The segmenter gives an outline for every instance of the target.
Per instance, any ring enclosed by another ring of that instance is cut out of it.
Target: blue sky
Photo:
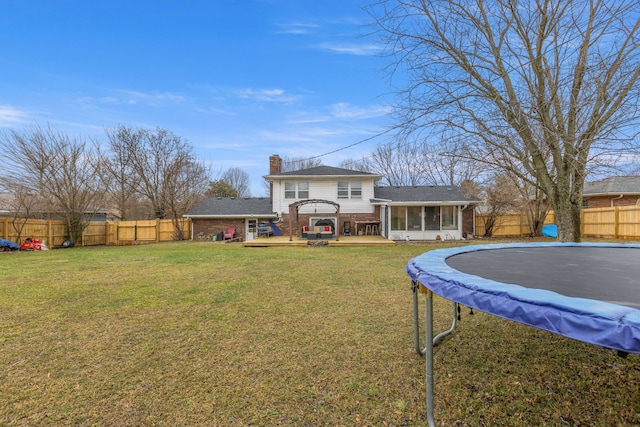
[[[123,124],[136,127],[163,127],[188,140],[195,148],[199,158],[210,163],[215,173],[235,165],[250,173],[253,196],[265,195],[260,176],[268,174],[268,156],[308,157],[330,152],[376,135],[390,125],[387,75],[382,70],[386,63],[369,32],[371,18],[361,9],[368,1],[354,0],[244,0],[174,1],[111,0],[73,1],[53,0],[41,1],[0,0],[0,131],[47,124],[69,134],[105,140],[104,129]],[[322,158],[324,164],[336,166],[343,159],[358,158],[371,152],[383,136]]]

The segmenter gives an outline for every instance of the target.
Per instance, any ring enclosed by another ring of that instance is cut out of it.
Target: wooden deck
[[[392,246],[397,243],[382,236],[374,235],[368,235],[366,236],[341,236],[339,240],[308,240],[293,236],[293,241],[289,241],[289,236],[282,236],[260,237],[253,240],[242,242],[243,246],[248,247],[292,246],[300,247],[313,246]]]

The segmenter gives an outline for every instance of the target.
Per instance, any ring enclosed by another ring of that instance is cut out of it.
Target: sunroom
[[[383,234],[392,240],[459,240],[473,234],[473,225],[474,207],[479,201],[473,197],[466,195],[459,187],[439,186],[408,186],[404,187],[379,187],[375,189],[376,199],[371,202],[380,205],[381,227]]]

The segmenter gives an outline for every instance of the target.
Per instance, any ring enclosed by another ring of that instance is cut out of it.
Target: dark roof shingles
[[[473,203],[480,201],[476,198],[469,195],[459,187],[451,186],[402,186],[398,187],[375,187],[374,192],[375,199],[390,200],[394,202],[440,202],[457,201]]]
[[[272,208],[271,201],[267,198],[211,198],[204,201],[186,214],[186,216],[236,216],[263,215],[267,216],[274,215]]]

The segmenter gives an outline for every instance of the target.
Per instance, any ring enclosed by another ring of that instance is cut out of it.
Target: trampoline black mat
[[[640,248],[628,247],[583,247],[575,246],[559,247],[550,247],[522,247],[491,249],[468,252],[454,255],[446,259],[447,265],[461,272],[500,282],[553,291],[566,296],[599,300],[640,309]]]

